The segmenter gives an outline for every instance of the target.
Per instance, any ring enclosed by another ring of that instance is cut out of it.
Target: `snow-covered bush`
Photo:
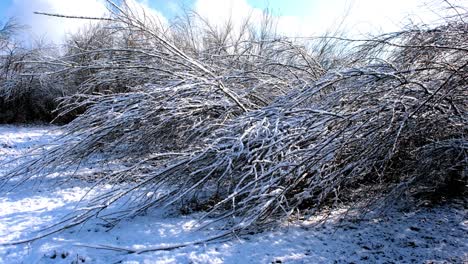
[[[179,151],[191,146],[197,147],[205,136],[231,119],[242,114],[268,105],[277,97],[286,95],[291,90],[298,89],[318,79],[325,71],[304,46],[273,34],[269,17],[265,17],[264,28],[257,29],[246,22],[240,30],[230,28],[214,29],[196,16],[178,21],[167,29],[145,17],[138,16],[126,7],[115,6],[112,21],[105,21],[69,39],[69,52],[58,61],[50,62],[70,65],[62,71],[66,82],[76,85],[78,92],[62,99],[58,113],[58,118],[77,111],[84,111],[68,127],[75,136],[96,132],[79,146],[88,154],[101,151],[131,158],[158,151]],[[192,23],[197,23],[200,28],[190,27],[191,33],[184,31]],[[187,37],[197,33],[197,40],[190,41]],[[99,130],[105,126],[110,129]],[[121,147],[124,142],[126,150]],[[256,32],[262,32],[258,37]]]
[[[68,132],[59,146],[50,149],[35,160],[5,176],[4,180],[58,171],[66,167],[79,166],[86,161],[125,164],[124,168],[96,177],[99,181],[113,184],[125,182],[109,192],[92,200],[87,209],[77,210],[64,227],[74,226],[95,216],[106,219],[108,224],[143,212],[151,207],[175,204],[184,205],[186,210],[204,209],[214,220],[230,220],[234,230],[280,222],[294,215],[309,215],[329,205],[352,201],[357,204],[387,205],[386,201],[408,194],[442,194],[442,190],[455,191],[449,186],[463,186],[456,191],[466,192],[467,147],[466,134],[467,130],[468,28],[466,12],[448,19],[446,25],[430,28],[409,28],[402,31],[377,37],[360,43],[359,65],[335,71],[327,71],[299,45],[282,38],[264,39],[240,38],[240,42],[220,41],[232,39],[218,36],[201,48],[190,44],[190,40],[173,37],[161,28],[153,28],[126,9],[115,6],[112,20],[119,32],[132,32],[146,44],[125,49],[119,48],[94,49],[87,52],[103,59],[90,60],[87,69],[97,69],[85,85],[94,89],[102,82],[123,80],[128,86],[125,92],[101,93],[80,93],[64,100],[63,112],[85,106],[87,110],[67,126]],[[127,209],[106,216],[106,209],[120,199],[129,199]],[[132,87],[131,80],[142,82]]]
[[[22,27],[10,19],[0,30],[0,123],[19,123],[41,121],[51,121],[54,116],[51,112],[59,105],[55,100],[63,95],[65,89],[49,73],[57,67],[53,65],[41,63],[45,57],[55,52],[55,48],[49,47],[41,43],[37,43],[32,47],[26,48],[13,38],[14,36]]]

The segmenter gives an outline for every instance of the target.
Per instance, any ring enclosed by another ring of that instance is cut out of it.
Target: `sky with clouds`
[[[416,22],[428,22],[438,19],[437,8],[432,5],[431,9],[426,5],[429,1],[433,3],[438,0],[296,0],[126,0],[163,20],[168,21],[184,9],[192,9],[213,23],[223,23],[228,17],[232,17],[234,21],[240,21],[247,15],[259,18],[265,8],[270,9],[277,18],[279,32],[289,36],[304,36],[319,35],[339,24],[345,18],[346,30],[355,35],[371,32],[396,30],[410,19]],[[32,14],[37,11],[70,15],[95,16],[104,16],[107,10],[105,0],[0,0],[0,22],[4,22],[10,17],[14,17],[21,23],[29,26],[29,36],[34,38],[43,37],[58,43],[62,41],[66,33],[72,33],[88,22],[82,20],[53,18]]]

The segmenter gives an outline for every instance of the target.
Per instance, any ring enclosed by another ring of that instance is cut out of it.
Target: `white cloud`
[[[146,20],[145,22],[153,23],[154,24],[160,26],[164,26],[168,25],[168,21],[167,20],[162,13],[150,7],[149,2],[149,0],[141,0],[139,1],[135,0],[126,0],[127,5],[138,18]]]
[[[352,7],[348,18],[350,29],[357,33],[363,33],[380,31],[384,32],[395,31],[412,21],[418,23],[430,23],[439,18],[438,16],[429,9],[438,7],[439,6],[435,0],[429,5],[423,0],[398,0],[386,1],[364,0],[354,0],[352,3]]]
[[[219,33],[223,32],[228,21],[231,23],[232,31],[230,37],[237,39],[242,36],[246,37],[245,32],[239,32],[245,22],[249,21],[249,26],[261,26],[263,19],[263,10],[261,9],[251,7],[246,0],[196,0],[193,10],[205,21],[209,23],[210,27],[215,26]],[[197,18],[191,25],[205,29],[204,22]]]
[[[416,22],[429,22],[437,18],[435,14],[422,6],[426,0],[399,0],[387,1],[365,0],[331,0],[323,1],[301,0],[289,0],[284,4],[293,5],[300,5],[301,10],[308,11],[301,13],[307,15],[297,16],[289,14],[288,16],[278,15],[277,19],[279,32],[288,36],[309,36],[322,34],[339,23],[348,9],[350,13],[346,18],[345,29],[354,35],[371,31],[375,32],[379,30],[386,31],[398,30],[405,18],[412,14]],[[62,43],[65,34],[74,32],[80,27],[90,22],[85,20],[47,17],[33,14],[34,11],[39,11],[69,15],[88,16],[103,16],[107,12],[105,0],[14,0],[6,15],[15,17],[22,23],[30,26],[34,37],[44,37],[56,43]],[[263,10],[250,6],[247,0],[196,0],[193,7],[196,12],[213,24],[221,26],[230,18],[235,26],[239,26],[248,15],[254,24],[259,24],[262,19]],[[159,0],[127,0],[130,6],[136,7],[136,13],[150,15],[157,24],[168,25],[167,21],[160,12],[150,7],[150,2]],[[281,7],[275,7],[274,11],[281,11]],[[175,9],[175,0],[170,3]]]
[[[278,31],[288,36],[307,36],[324,34],[328,30],[333,30],[345,19],[343,29],[355,36],[359,34],[394,31],[400,29],[403,24],[411,17],[414,22],[431,22],[439,17],[423,4],[426,2],[419,0],[400,0],[386,1],[364,0],[329,0],[325,1],[295,0],[289,0],[287,4],[292,4],[301,5],[301,9],[308,11],[306,16],[280,15],[276,16],[278,23]],[[213,23],[221,25],[229,18],[238,23],[249,15],[256,21],[260,21],[262,13],[261,9],[251,7],[246,0],[197,0],[194,7],[195,11]],[[281,11],[281,7],[275,7],[274,11]],[[431,2],[433,6],[435,2]]]
[[[42,38],[57,43],[62,43],[66,34],[75,32],[84,25],[90,23],[90,20],[59,18],[33,14],[35,11],[58,14],[77,16],[104,17],[108,13],[105,0],[14,0],[12,5],[7,12],[7,16],[15,17],[21,23],[30,27],[29,31],[33,38]],[[159,12],[149,7],[147,0],[138,2],[135,0],[128,0],[129,5],[135,9],[138,15],[145,14],[157,23],[167,23],[163,15]],[[31,39],[30,35],[27,39]]]
[[[252,7],[248,4],[246,0],[197,0],[194,7],[194,11],[198,13],[202,17],[207,19],[211,24],[218,25],[223,25],[230,18],[235,25],[239,25],[243,21],[249,16],[256,21],[260,21],[262,14],[262,10]]]
[[[104,0],[82,0],[78,1],[72,0],[14,0],[12,5],[8,11],[8,15],[16,18],[21,23],[30,27],[30,32],[34,38],[45,38],[48,40],[58,43],[62,42],[66,33],[75,32],[78,28],[90,22],[88,20],[57,18],[34,14],[35,11],[68,15],[101,17],[107,12]]]

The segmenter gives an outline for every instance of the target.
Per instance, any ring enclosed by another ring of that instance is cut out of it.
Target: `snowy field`
[[[161,209],[119,224],[110,230],[92,221],[30,243],[13,246],[0,246],[0,263],[273,263],[468,263],[468,234],[467,203],[461,201],[434,208],[424,208],[410,213],[399,210],[393,210],[385,215],[356,219],[341,220],[339,212],[334,213],[324,225],[316,225],[313,220],[303,223],[286,224],[283,228],[232,240],[138,254],[130,254],[117,250],[123,247],[138,250],[150,247],[168,246],[204,239],[218,234],[219,230],[194,230],[193,225],[197,219],[197,215],[175,216]],[[12,190],[14,182],[4,186],[0,195],[0,244],[34,237],[38,231],[59,221],[75,209],[90,185],[73,179],[60,184],[48,179],[27,182]],[[0,126],[0,175],[23,159],[14,159],[41,145],[52,142],[62,133],[57,127],[32,127]],[[98,245],[114,246],[116,250],[98,249]]]

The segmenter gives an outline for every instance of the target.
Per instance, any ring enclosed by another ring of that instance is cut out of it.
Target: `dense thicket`
[[[49,49],[42,45],[38,44],[33,48],[26,48],[19,44],[14,38],[15,34],[23,28],[13,20],[8,20],[0,30],[0,123],[20,123],[37,121],[42,120],[51,121],[53,118],[52,112],[58,104],[53,100],[63,95],[62,89],[50,82],[47,76],[44,75],[48,68],[43,65],[33,65],[27,61],[42,60]]]
[[[107,193],[94,198],[86,209],[80,210],[65,223],[65,227],[75,225],[95,216],[104,218],[111,224],[124,217],[134,216],[152,207],[174,204],[183,205],[184,211],[205,210],[213,222],[223,219],[231,223],[234,229],[252,228],[282,221],[293,215],[310,215],[326,206],[352,202],[357,205],[373,201],[375,205],[388,205],[387,201],[403,196],[407,200],[466,193],[468,158],[467,126],[468,94],[468,27],[466,10],[458,10],[457,16],[448,18],[445,24],[434,28],[410,27],[404,30],[360,42],[356,54],[349,53],[343,60],[355,62],[328,69],[324,60],[291,41],[275,36],[258,34],[258,28],[238,30],[187,27],[187,20],[168,32],[142,19],[127,9],[114,5],[112,20],[105,26],[101,25],[95,30],[107,30],[118,36],[132,36],[127,47],[90,44],[62,60],[71,65],[63,70],[69,76],[85,74],[86,78],[78,83],[80,92],[62,100],[62,114],[84,107],[84,113],[67,125],[67,133],[59,146],[51,148],[33,161],[3,177],[4,181],[18,176],[25,181],[34,175],[48,174],[89,162],[101,165],[112,164],[126,165],[112,172],[96,175],[96,180],[118,186]],[[128,207],[119,212],[107,215],[109,206],[122,199],[128,199]]]

